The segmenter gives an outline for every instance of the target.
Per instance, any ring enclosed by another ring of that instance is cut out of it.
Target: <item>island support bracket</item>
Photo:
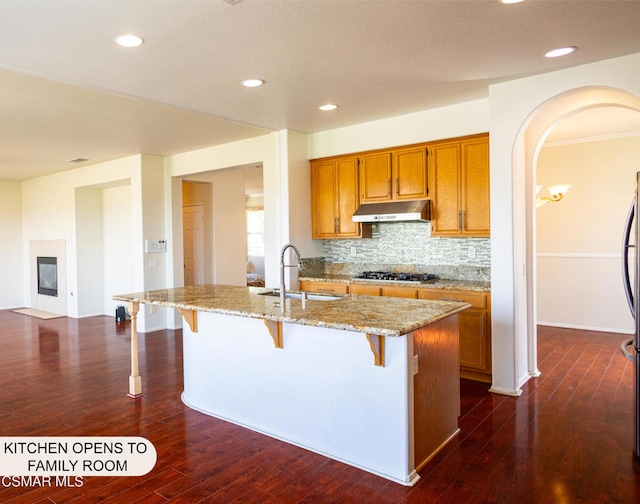
[[[128,306],[131,317],[131,374],[129,378],[129,391],[127,395],[132,398],[137,398],[142,397],[141,377],[139,374],[139,369],[137,327],[137,316],[139,309],[139,303],[135,302],[130,302]]]
[[[195,310],[183,309],[179,308],[178,310],[181,314],[193,333],[198,333],[197,315],[197,311]]]
[[[283,343],[282,322],[265,319],[263,321],[269,332],[274,341],[275,348],[283,349]]]
[[[374,365],[377,366],[384,367],[385,363],[385,337],[380,335],[365,334],[370,346],[371,350],[374,356]]]

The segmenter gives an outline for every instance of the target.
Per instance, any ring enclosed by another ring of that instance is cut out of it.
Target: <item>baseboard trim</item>
[[[541,326],[554,327],[580,330],[600,332],[604,332],[620,334],[634,334],[633,331],[627,331],[617,328],[606,328],[573,324],[566,324],[554,322],[550,322],[538,321],[536,325]]]
[[[511,396],[515,397],[519,397],[522,393],[522,389],[515,390],[505,389],[493,387],[489,388],[489,392],[494,393]]]

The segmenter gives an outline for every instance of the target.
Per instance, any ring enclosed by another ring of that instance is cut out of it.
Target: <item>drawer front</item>
[[[483,292],[463,291],[440,289],[421,289],[417,292],[420,299],[437,300],[451,300],[469,302],[473,308],[487,309],[488,304],[487,301],[488,294]]]
[[[309,281],[300,281],[300,290],[311,292],[332,293],[347,294],[349,290],[349,284],[345,283],[316,282]]]
[[[368,295],[373,296],[381,296],[381,287],[376,285],[371,285],[355,284],[351,283],[349,289],[349,293],[352,294]]]
[[[382,295],[391,297],[412,298],[414,299],[417,298],[417,289],[406,287],[402,287],[389,286],[385,287],[382,287]]]

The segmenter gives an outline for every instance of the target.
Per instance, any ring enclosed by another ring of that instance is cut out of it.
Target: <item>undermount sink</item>
[[[306,296],[307,300],[318,301],[327,301],[338,300],[343,299],[343,296],[337,295],[314,293],[307,293]],[[279,297],[280,295],[278,289],[274,289],[274,290],[262,292],[257,295]],[[302,297],[302,292],[286,292],[284,296],[288,298],[301,299]]]

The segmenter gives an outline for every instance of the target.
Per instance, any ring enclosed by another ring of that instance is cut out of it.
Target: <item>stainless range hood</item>
[[[360,205],[352,217],[353,222],[389,222],[412,221],[427,221],[431,220],[430,209],[431,211],[430,200],[423,200],[401,201],[393,201],[381,203],[365,203]]]

